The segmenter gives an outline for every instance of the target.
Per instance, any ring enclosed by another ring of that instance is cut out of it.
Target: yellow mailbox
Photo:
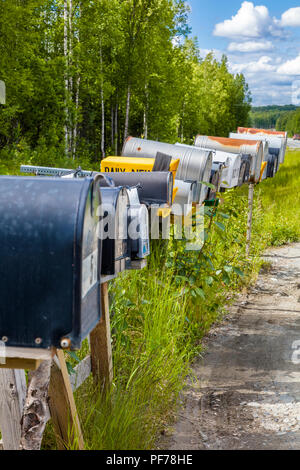
[[[154,158],[123,157],[107,157],[101,161],[101,172],[105,173],[106,172],[152,172],[154,166],[155,160]],[[173,184],[175,183],[175,179],[177,171],[179,166],[180,160],[178,159],[176,160],[171,160],[170,165],[169,171],[173,173]],[[175,198],[178,188],[173,188],[173,203]]]

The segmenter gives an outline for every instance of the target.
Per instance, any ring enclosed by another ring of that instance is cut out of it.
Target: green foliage
[[[190,30],[187,23],[188,4],[181,0],[107,0],[72,2],[72,10],[64,11],[64,1],[60,0],[2,0],[0,22],[0,78],[7,84],[7,106],[0,106],[0,152],[21,144],[33,150],[45,147],[47,151],[79,159],[87,155],[94,161],[109,153],[120,153],[125,135],[129,134],[170,142],[180,140],[190,143],[197,133],[226,135],[238,125],[247,125],[250,99],[249,91],[243,75],[230,75],[225,56],[219,63],[210,53],[203,61],[199,56],[197,40],[187,39]],[[71,15],[65,22],[64,13]]]
[[[284,165],[274,179],[270,179],[257,186],[255,191],[253,235],[250,261],[245,258],[245,238],[247,222],[247,187],[227,191],[215,218],[209,208],[206,212],[205,223],[209,235],[201,253],[186,251],[184,242],[173,239],[169,242],[154,242],[149,268],[145,271],[126,274],[115,281],[111,287],[114,368],[115,378],[111,392],[105,397],[87,384],[78,393],[78,402],[81,408],[81,417],[87,416],[85,423],[85,433],[89,448],[96,449],[154,449],[158,433],[164,429],[170,412],[174,408],[192,359],[201,353],[201,340],[213,323],[222,317],[224,311],[236,294],[254,278],[263,264],[260,255],[267,245],[300,240],[300,207],[298,193],[300,173],[300,152],[289,152]]]
[[[250,115],[251,123],[252,127],[255,127],[265,129],[276,129],[281,131],[284,130],[288,130],[286,126],[288,116],[294,112],[298,107],[293,105],[279,106],[273,105],[271,106],[252,107]]]
[[[300,218],[299,188],[300,182],[300,152],[296,150],[289,150],[287,154],[285,162],[273,180],[268,180],[264,182],[259,191],[262,196],[262,209],[264,212],[264,224],[263,229],[268,245],[273,245],[277,246],[292,242],[299,241],[300,237],[300,226],[299,222]]]
[[[257,186],[255,190],[253,231],[250,260],[245,258],[245,240],[247,224],[247,186],[226,191],[217,212],[214,207],[205,209],[205,245],[200,252],[186,251],[186,242],[173,238],[169,241],[152,241],[152,250],[147,269],[139,272],[126,272],[112,283],[110,287],[112,337],[113,341],[114,381],[110,391],[104,396],[89,379],[76,393],[76,397],[88,449],[153,449],[159,432],[164,429],[171,413],[176,405],[192,360],[201,354],[203,337],[209,330],[212,324],[220,319],[237,293],[251,282],[263,264],[260,255],[267,245],[276,245],[300,240],[300,209],[299,196],[300,174],[300,151],[289,151],[284,164],[274,179],[268,179]],[[1,173],[7,174],[17,172],[20,164],[27,162],[50,164],[58,155],[44,147],[33,153],[22,142],[11,153],[7,152],[5,160],[0,160]],[[88,344],[85,340],[81,351],[67,358],[69,369],[71,373],[76,365],[88,352]],[[46,431],[43,446],[48,450],[56,447],[50,423]],[[60,162],[62,167],[66,162],[62,156]]]
[[[292,111],[282,114],[278,119],[276,125],[276,129],[283,129],[287,131],[289,136],[291,137],[295,134],[299,134],[300,132],[300,108],[299,108],[294,111]]]

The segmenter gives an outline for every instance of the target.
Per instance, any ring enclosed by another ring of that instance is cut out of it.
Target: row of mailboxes
[[[262,142],[258,141],[254,142],[251,140],[245,140],[245,137],[240,143],[238,139],[219,137],[198,135],[195,139],[195,146],[200,148],[207,149],[211,149],[217,151],[221,151],[227,153],[242,155],[250,155],[253,157],[251,171],[250,182],[258,182],[260,178],[261,166],[264,156],[264,150]]]
[[[178,187],[175,180],[177,170],[179,165],[179,161],[166,154],[161,152],[157,152],[155,158],[123,157],[108,157],[101,161],[101,170],[107,175],[109,174],[114,180],[118,179],[125,183],[129,181],[129,175],[131,175],[130,181],[137,183],[139,187],[143,186],[143,193],[148,195],[147,206],[150,210],[151,206],[155,209],[157,217],[167,218],[171,213],[173,204],[178,191]],[[166,186],[166,177],[169,183]]]
[[[268,143],[270,148],[279,149],[280,157],[280,163],[283,163],[284,161],[287,145],[288,133],[284,131],[274,131],[269,129],[265,129],[247,128],[239,127],[237,131],[238,134],[251,135],[252,137],[261,138],[265,139]]]
[[[151,158],[159,152],[166,154],[175,159],[179,159],[180,163],[176,175],[176,181],[189,182],[194,181],[198,184],[197,192],[198,190],[199,199],[195,202],[201,204],[207,198],[208,187],[200,183],[204,182],[209,183],[212,165],[212,152],[208,150],[197,149],[196,147],[176,145],[137,138],[129,137],[126,141],[123,147],[122,154],[123,157],[128,157]],[[174,198],[174,204],[182,205],[182,200],[178,195],[178,199]],[[186,193],[189,198],[190,191]]]
[[[265,151],[265,158],[271,149],[276,149],[279,151],[279,155],[280,163],[284,162],[285,153],[286,149],[286,142],[284,138],[274,136],[262,135],[257,134],[253,135],[254,134],[249,134],[231,133],[230,136],[235,139],[241,140],[245,139],[255,141],[262,141],[264,148],[268,147]]]
[[[98,210],[102,229],[103,251],[101,270],[101,276],[115,276],[126,269],[131,267],[131,262],[140,259],[145,259],[149,254],[149,224],[148,213],[145,204],[140,202],[138,190],[145,202],[150,202],[147,198],[151,196],[151,191],[148,177],[136,174],[127,174],[129,180],[120,174],[112,178],[107,174],[92,172],[87,172],[80,169],[75,170],[26,166],[21,166],[21,173],[34,173],[40,175],[56,176],[59,174],[62,179],[76,179],[87,178],[93,175],[98,178],[102,196],[102,203]],[[158,173],[162,198],[167,199],[170,191],[169,184],[172,190],[172,173]],[[132,233],[135,226],[136,233]]]
[[[22,172],[41,173],[48,176],[22,177],[0,177],[0,224],[1,286],[0,339],[9,347],[42,348],[59,347],[75,349],[79,348],[83,339],[87,336],[100,320],[101,312],[100,284],[107,275],[113,276],[130,267],[131,261],[145,259],[150,253],[148,210],[145,205],[140,203],[137,186],[131,187],[118,186],[106,175],[99,173],[35,167],[22,167]],[[59,170],[60,177],[48,177]],[[172,180],[173,174],[166,174]]]

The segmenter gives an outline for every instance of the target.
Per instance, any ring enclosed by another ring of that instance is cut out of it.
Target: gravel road
[[[232,308],[228,317],[211,331],[206,341],[206,354],[194,365],[193,374],[183,396],[183,404],[171,435],[165,437],[158,447],[163,449],[180,450],[218,449],[300,449],[300,243],[267,251],[266,260],[270,262],[270,268],[260,274],[256,285],[246,294],[240,297]]]

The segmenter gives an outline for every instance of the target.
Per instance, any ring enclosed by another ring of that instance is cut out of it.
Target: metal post
[[[248,213],[247,230],[246,251],[246,256],[248,259],[250,252],[251,240],[252,230],[253,210],[254,190],[254,185],[252,182],[250,185],[249,183],[248,200]]]

